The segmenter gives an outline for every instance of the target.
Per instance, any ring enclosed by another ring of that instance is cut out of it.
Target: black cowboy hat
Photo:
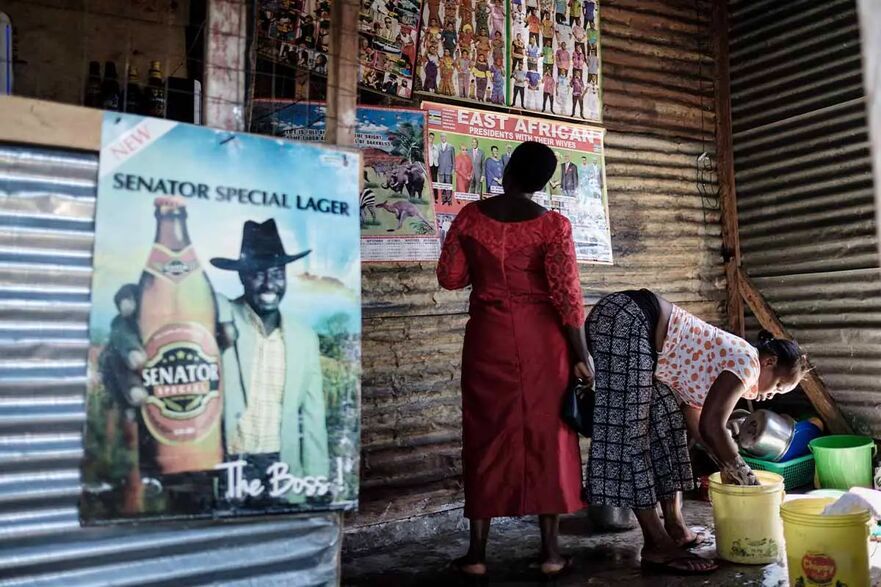
[[[311,249],[294,255],[288,255],[285,251],[279,235],[275,221],[271,219],[261,224],[249,220],[244,224],[242,241],[239,259],[215,258],[211,259],[210,263],[219,269],[233,271],[259,271],[274,267],[282,266],[302,258],[309,254]]]

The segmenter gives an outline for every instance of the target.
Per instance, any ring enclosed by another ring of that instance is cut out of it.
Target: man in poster
[[[261,479],[266,486],[266,468],[276,462],[284,463],[293,477],[327,477],[329,469],[327,434],[318,337],[312,329],[283,314],[279,308],[287,287],[286,266],[308,255],[311,250],[289,255],[284,249],[274,219],[260,224],[248,220],[244,226],[239,259],[213,258],[210,263],[219,269],[238,272],[244,295],[233,301],[216,293],[218,312],[218,343],[222,351],[222,368],[224,388],[223,425],[226,461],[244,459],[246,477]],[[125,285],[115,297],[119,313],[111,325],[111,344],[103,361],[106,381],[124,389],[116,391],[136,408],[146,397],[139,376],[145,356],[135,320],[139,297],[138,285]],[[304,495],[291,492],[283,497],[290,503],[305,502]]]
[[[473,175],[471,184],[468,191],[475,194],[482,194],[481,185],[484,172],[485,154],[483,150],[479,148],[479,143],[476,138],[472,140],[472,146],[469,152],[472,162]]]
[[[506,147],[506,151],[504,155],[502,155],[501,159],[503,167],[503,171],[507,166],[510,160],[512,154],[513,148],[509,143]]]
[[[579,185],[578,168],[571,160],[570,155],[566,154],[564,158],[564,162],[561,166],[561,182],[563,195],[569,197],[574,197]]]
[[[438,167],[438,181],[443,184],[452,184],[452,180],[454,168],[455,152],[455,148],[447,142],[447,135],[441,134],[441,144],[439,148],[437,157]],[[449,189],[444,189],[444,193],[448,193]]]
[[[432,182],[438,182],[439,158],[439,148],[437,144],[435,144],[435,133],[430,133],[428,138],[429,140],[429,168]],[[439,189],[434,189],[434,199],[436,203],[438,201],[439,193]]]

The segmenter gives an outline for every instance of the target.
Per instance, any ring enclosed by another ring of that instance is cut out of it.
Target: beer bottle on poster
[[[165,83],[162,77],[161,64],[159,61],[152,61],[149,70],[149,77],[147,89],[147,110],[146,114],[153,117],[164,118],[166,114],[166,92]]]
[[[188,235],[186,203],[180,198],[160,197],[155,200],[156,233],[154,243],[140,281],[141,299],[138,308],[138,324],[147,356],[142,378],[148,396],[141,410],[144,426],[149,434],[145,441],[150,443],[156,470],[162,474],[210,470],[222,461],[221,426],[223,385],[219,348],[216,339],[217,308],[212,288],[200,264]]]

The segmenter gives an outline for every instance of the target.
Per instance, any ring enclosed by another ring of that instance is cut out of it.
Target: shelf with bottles
[[[146,84],[142,84],[137,66],[128,65],[125,86],[121,83],[115,62],[109,61],[104,64],[103,77],[100,62],[90,61],[83,105],[105,110],[123,112],[159,118],[165,118],[198,124],[201,124],[201,85],[199,81],[172,77],[164,78],[161,61],[151,61]]]

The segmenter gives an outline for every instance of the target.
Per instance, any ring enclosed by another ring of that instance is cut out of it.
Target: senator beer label
[[[190,246],[177,253],[161,245],[155,244],[152,248],[146,265],[145,270],[155,276],[171,280],[173,282],[178,283],[182,281],[200,267],[194,248]]]
[[[176,444],[199,441],[220,424],[222,381],[219,349],[213,335],[202,325],[195,323],[178,323],[167,325],[159,330],[147,341],[146,348],[148,359],[141,374],[143,384],[148,393],[148,397],[142,409],[144,421],[152,436],[161,444]]]

